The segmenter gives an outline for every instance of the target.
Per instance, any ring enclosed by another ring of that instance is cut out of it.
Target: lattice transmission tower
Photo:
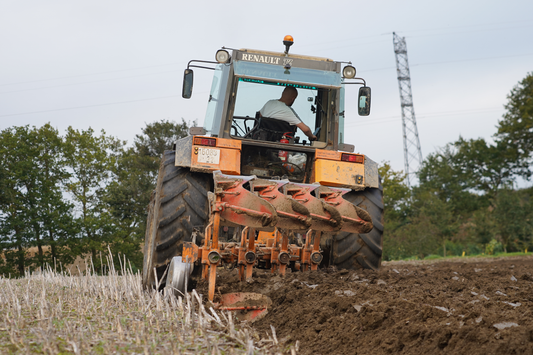
[[[407,183],[410,188],[412,180],[414,182],[414,176],[418,170],[422,161],[422,155],[415,115],[412,95],[410,73],[407,54],[407,49],[405,37],[400,37],[393,31],[393,41],[396,60],[397,74],[399,86],[402,115],[403,141],[404,149],[404,159],[405,171],[407,178]]]

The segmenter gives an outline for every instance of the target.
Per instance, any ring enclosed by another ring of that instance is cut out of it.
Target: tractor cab
[[[288,51],[293,38],[286,38],[284,42],[286,46],[285,53],[261,51],[248,49],[232,50],[231,54],[225,49],[219,50],[216,55],[217,62],[207,62],[215,65],[212,85],[202,133],[214,137],[227,138],[241,141],[242,145],[240,173],[244,175],[254,175],[265,178],[284,178],[297,182],[311,182],[310,163],[317,149],[353,152],[354,146],[344,143],[344,88],[346,84],[364,85],[359,89],[359,115],[368,115],[370,111],[370,89],[362,78],[355,78],[355,68],[347,64],[341,71],[342,63],[330,59],[289,54]],[[279,99],[286,87],[294,87],[297,91],[298,95],[291,108],[318,139],[312,141],[300,130],[275,117],[262,117],[259,112],[268,101]],[[206,68],[205,61],[192,60],[185,72],[183,97],[188,98],[192,93],[192,67]]]

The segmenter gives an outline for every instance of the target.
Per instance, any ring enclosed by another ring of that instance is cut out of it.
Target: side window
[[[213,135],[217,135],[219,131],[224,103],[224,97],[222,96],[224,92],[222,89],[223,83],[226,82],[228,74],[228,67],[221,64],[218,64],[215,68],[211,89],[204,122],[204,129]]]
[[[343,85],[340,89],[339,108],[339,135],[338,140],[339,138],[339,144],[344,144],[344,132],[345,112],[345,104],[344,100],[345,96],[345,89]]]

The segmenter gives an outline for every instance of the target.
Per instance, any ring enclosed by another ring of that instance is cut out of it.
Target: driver
[[[292,126],[296,126],[312,141],[316,140],[317,138],[306,124],[302,122],[298,115],[296,113],[291,107],[298,95],[296,88],[292,87],[286,87],[282,93],[281,98],[278,100],[274,99],[267,102],[260,111],[261,116],[264,117],[272,118],[287,122]]]

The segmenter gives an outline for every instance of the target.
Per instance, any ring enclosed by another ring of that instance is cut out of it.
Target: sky
[[[190,59],[214,60],[215,51],[222,47],[262,49],[283,52],[282,38],[289,33],[295,38],[291,53],[325,57],[340,61],[350,61],[372,89],[372,107],[370,117],[359,117],[356,110],[357,88],[352,85],[346,89],[346,143],[354,144],[359,152],[380,163],[388,160],[395,170],[404,170],[404,160],[401,111],[392,32],[406,38],[414,107],[423,157],[460,138],[484,138],[490,141],[503,114],[508,94],[533,68],[533,0],[393,1],[263,1],[139,1],[135,0],[43,1],[0,0],[0,130],[19,125],[41,126],[48,122],[64,135],[66,128],[103,130],[108,134],[131,143],[147,123],[163,120],[203,122],[211,83],[212,71],[196,69],[193,96],[188,100],[181,97],[183,71]]]

